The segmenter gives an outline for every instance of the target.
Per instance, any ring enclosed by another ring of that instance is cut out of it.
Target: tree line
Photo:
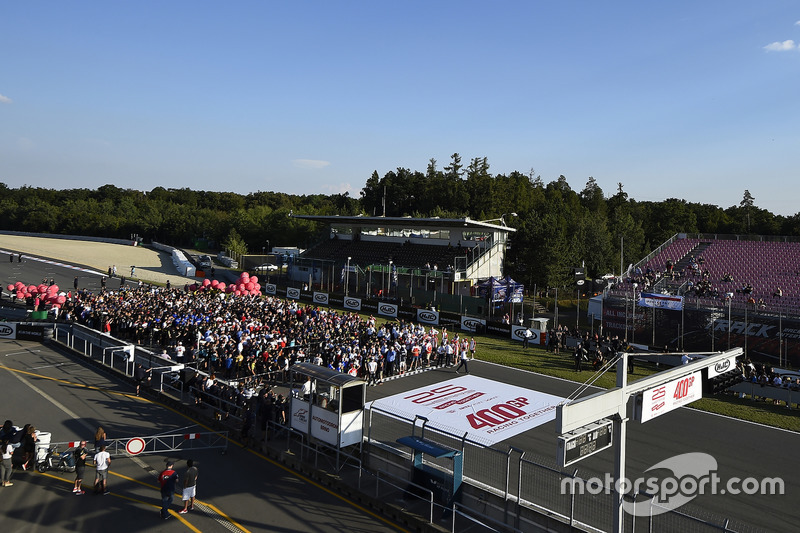
[[[584,265],[590,277],[619,271],[620,263],[634,263],[677,232],[776,236],[800,234],[800,213],[787,218],[757,207],[751,193],[745,190],[740,204],[726,208],[671,198],[658,202],[640,202],[628,197],[621,183],[607,196],[591,176],[581,190],[573,190],[564,175],[546,184],[532,171],[492,175],[486,157],[474,158],[465,166],[457,152],[443,169],[431,158],[424,172],[401,168],[379,175],[376,171],[368,178],[357,200],[347,193],[328,195],[293,195],[277,192],[231,193],[157,187],[147,192],[104,185],[96,190],[84,189],[55,190],[25,186],[14,189],[0,182],[0,229],[22,231],[123,238],[137,235],[148,241],[201,249],[230,249],[240,253],[257,253],[274,246],[309,247],[327,237],[326,226],[290,217],[290,213],[309,215],[372,215],[456,218],[467,216],[475,220],[502,219],[517,231],[510,241],[506,265],[507,274],[530,286],[562,286],[570,283],[572,267]]]

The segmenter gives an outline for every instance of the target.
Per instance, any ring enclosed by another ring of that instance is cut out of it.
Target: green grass
[[[576,388],[594,373],[584,365],[584,371],[579,374],[574,369],[574,361],[571,350],[557,355],[543,348],[533,347],[524,350],[519,342],[487,336],[475,336],[478,343],[476,357],[481,360],[561,378],[576,382]],[[740,399],[733,394],[722,394],[693,402],[690,407],[701,410],[784,429],[800,432],[800,410],[771,404],[763,401],[756,401],[748,397]],[[636,364],[634,375],[628,375],[629,383],[665,369],[657,368],[652,364]],[[616,374],[612,370],[602,376],[593,384],[599,387],[610,388],[616,386]]]

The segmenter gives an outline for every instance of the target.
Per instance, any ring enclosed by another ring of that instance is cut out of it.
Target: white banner
[[[484,319],[480,319],[471,317],[461,316],[461,329],[467,331],[475,333],[479,325],[485,326],[486,322]]]
[[[361,310],[361,299],[348,296],[344,298],[343,303],[344,308],[359,311]]]
[[[336,447],[338,443],[338,438],[339,430],[338,417],[337,413],[332,412],[318,406],[312,406],[311,421],[311,436]]]
[[[673,380],[658,387],[643,392],[641,398],[642,402],[640,416],[636,418],[643,423],[677,408],[702,398],[701,372],[697,371],[685,377]]]
[[[2,322],[0,325],[0,339],[16,339],[16,323],[10,323]]]
[[[397,305],[384,302],[378,302],[378,314],[384,316],[388,316],[393,318],[397,318]]]
[[[287,298],[294,299],[300,299],[301,291],[300,289],[296,288],[287,288]]]
[[[378,302],[378,314],[380,315],[387,316],[395,318],[397,317],[398,307],[396,304],[392,304],[383,302]]]
[[[469,375],[373,401],[372,406],[407,418],[417,415],[426,417],[431,425],[458,435],[468,434],[467,439],[486,445],[491,445],[555,419],[557,405],[564,400],[560,397],[474,376]]]
[[[317,304],[324,305],[328,305],[329,303],[329,297],[328,293],[316,292],[314,292],[313,297],[313,302]]]
[[[708,367],[708,377],[711,378],[715,377],[737,368],[736,363],[736,355],[726,359],[718,362],[714,365]]]
[[[268,284],[264,284],[264,290],[265,294],[268,294],[273,295],[277,294],[277,287],[275,284],[267,283]]]
[[[417,309],[417,322],[422,323],[435,325],[439,325],[439,312],[430,310],[422,309]]]
[[[291,410],[290,424],[292,429],[299,431],[307,435],[310,415],[309,408],[309,402],[295,398],[291,398],[290,406]]]
[[[511,339],[525,342],[524,341],[525,337],[525,332],[529,330],[531,333],[529,340],[529,344],[542,344],[542,341],[540,337],[543,332],[539,330],[532,329],[521,326],[512,326],[511,333]]]
[[[637,303],[641,307],[649,307],[676,310],[683,310],[683,296],[678,296],[649,293],[641,293]]]

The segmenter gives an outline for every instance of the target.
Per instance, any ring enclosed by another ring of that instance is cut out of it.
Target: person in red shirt
[[[177,472],[173,469],[174,465],[173,461],[167,460],[166,467],[159,475],[158,479],[160,484],[161,490],[162,505],[161,512],[161,517],[164,521],[169,518],[169,508],[172,503],[178,478]]]

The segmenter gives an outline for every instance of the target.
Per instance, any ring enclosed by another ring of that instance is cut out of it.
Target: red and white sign
[[[126,450],[128,454],[133,455],[137,455],[142,452],[145,448],[145,441],[141,438],[135,437],[128,440],[126,444]]]
[[[408,418],[417,415],[427,417],[429,425],[460,435],[467,433],[467,439],[486,445],[491,445],[555,419],[556,405],[562,402],[564,398],[469,375],[374,401],[371,406]]]
[[[642,393],[642,401],[641,410],[635,418],[641,422],[645,422],[672,410],[702,398],[701,372],[698,371],[686,376],[671,381]]]

